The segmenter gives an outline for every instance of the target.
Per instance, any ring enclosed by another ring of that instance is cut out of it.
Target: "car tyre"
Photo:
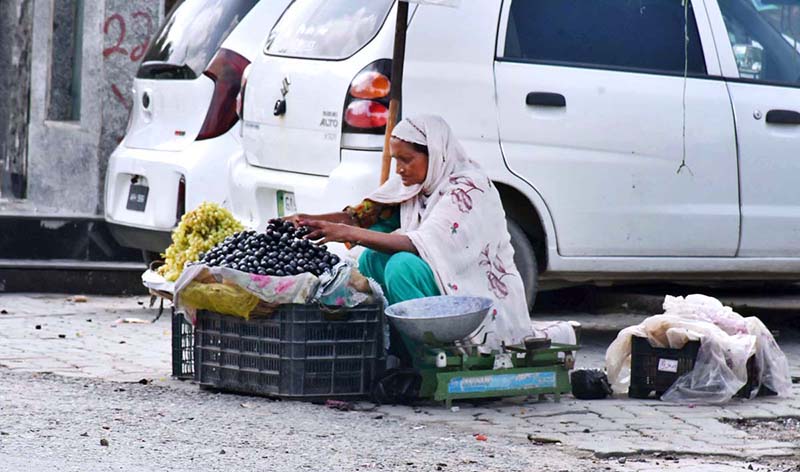
[[[528,236],[516,222],[508,218],[507,223],[508,230],[511,237],[511,242],[515,252],[514,261],[522,279],[529,310],[533,308],[535,301],[538,288],[538,268],[536,255],[532,244]]]

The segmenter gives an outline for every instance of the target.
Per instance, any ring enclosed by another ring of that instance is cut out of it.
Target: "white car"
[[[800,270],[800,56],[784,35],[797,36],[781,18],[795,16],[800,0],[783,0],[764,12],[754,7],[753,0],[693,0],[686,10],[679,0],[610,0],[596,3],[576,0],[463,0],[458,8],[411,5],[402,105],[402,114],[436,113],[447,119],[471,157],[480,162],[496,183],[503,198],[519,265],[532,302],[538,278],[547,283],[657,279],[679,280],[796,279]],[[295,0],[276,23],[261,54],[253,63],[244,95],[243,155],[229,161],[230,202],[235,214],[255,228],[283,212],[329,212],[358,201],[378,185],[395,20],[394,0]],[[737,61],[739,46],[757,44],[763,49],[759,69]]]
[[[105,182],[105,216],[114,236],[121,245],[142,250],[146,260],[153,259],[169,245],[171,232],[183,214],[204,201],[224,202],[227,192],[224,175],[228,159],[242,154],[235,100],[246,68],[260,52],[263,39],[287,4],[289,0],[185,0],[176,5],[152,41],[133,83],[134,104],[125,137],[110,157]]]

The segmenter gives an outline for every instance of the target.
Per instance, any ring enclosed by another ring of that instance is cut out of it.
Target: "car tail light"
[[[180,223],[182,217],[185,213],[186,201],[186,184],[185,179],[182,175],[179,182],[177,194],[176,215],[176,224]]]
[[[204,74],[213,80],[215,84],[212,100],[201,130],[197,137],[197,141],[218,137],[231,129],[239,119],[236,112],[236,102],[241,86],[244,70],[250,63],[247,59],[232,51],[225,49],[220,49],[214,57]]]
[[[245,95],[247,82],[251,68],[251,65],[248,65],[244,70],[242,75],[240,89],[237,95],[236,100],[236,112],[240,120],[244,120],[244,97]]]
[[[359,72],[350,84],[344,107],[343,133],[380,134],[385,133],[385,126],[388,120],[389,96],[391,89],[390,73],[391,69],[391,59],[381,59],[370,64]]]
[[[362,99],[377,99],[389,96],[391,85],[389,78],[385,75],[379,72],[372,70],[359,73],[351,84],[349,93],[352,97]]]
[[[345,112],[345,120],[347,124],[354,128],[367,129],[384,127],[388,120],[389,109],[381,103],[369,100],[357,100],[350,103]]]

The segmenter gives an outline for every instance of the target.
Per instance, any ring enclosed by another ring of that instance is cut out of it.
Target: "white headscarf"
[[[495,305],[476,334],[474,342],[481,342],[487,332],[486,350],[496,349],[502,344],[519,346],[532,332],[522,280],[514,264],[514,253],[506,226],[505,213],[497,190],[478,164],[468,158],[464,150],[445,121],[439,116],[422,115],[404,120],[394,128],[392,136],[404,141],[427,146],[429,153],[426,180],[421,184],[406,187],[398,176],[393,177],[366,199],[380,203],[399,204],[401,213],[401,231],[410,238],[422,259],[428,263],[433,271],[442,294],[484,296],[495,299]]]

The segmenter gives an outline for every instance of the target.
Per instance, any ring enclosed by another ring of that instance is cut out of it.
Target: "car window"
[[[182,0],[175,6],[158,32],[153,39],[137,74],[137,78],[164,79],[190,79],[198,77],[203,72],[223,41],[259,0]]]
[[[395,0],[295,0],[287,9],[274,27],[269,36],[265,52],[275,55],[334,60],[350,57],[372,40],[381,28]]]
[[[719,0],[719,6],[722,12],[730,42],[741,78],[763,82],[795,85],[800,84],[800,0],[783,0],[771,2],[767,0]]]
[[[705,74],[706,68],[693,10],[689,7],[687,16],[682,0],[514,0],[510,8],[504,58],[536,62],[618,69],[629,69],[683,74],[685,67],[690,75]],[[685,52],[685,28],[688,35],[688,58]]]

